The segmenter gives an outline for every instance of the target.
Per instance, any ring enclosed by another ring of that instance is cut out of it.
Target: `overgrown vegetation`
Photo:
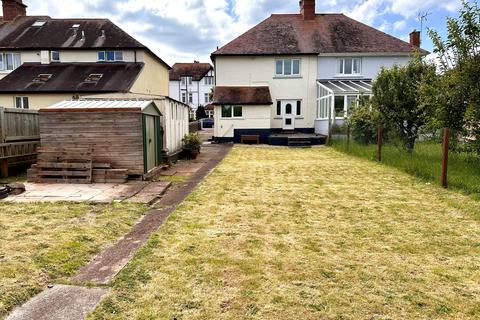
[[[422,179],[433,184],[438,184],[440,180],[441,172],[442,155],[441,144],[435,141],[429,141],[417,142],[412,153],[407,153],[401,146],[391,142],[382,146],[382,163],[399,169]],[[466,152],[456,152],[450,154],[448,177],[448,183],[450,187],[466,193],[476,195],[480,200],[480,156]],[[377,150],[377,146],[373,144],[368,145],[352,141],[348,146],[345,140],[332,140],[332,147],[340,151],[363,158],[371,160],[376,160]]]
[[[222,163],[174,213],[116,278],[112,293],[97,308],[88,319],[390,319],[472,319],[480,317],[478,294],[480,255],[478,228],[480,216],[480,203],[468,197],[430,185],[397,170],[369,161],[345,155],[330,148],[298,149],[236,146]]]
[[[0,319],[4,317],[8,311],[24,302],[34,295],[42,290],[45,285],[74,275],[79,268],[87,262],[106,245],[113,242],[127,232],[146,209],[142,206],[130,204],[92,205],[84,203],[80,204],[68,203],[43,203],[13,204],[0,202]]]

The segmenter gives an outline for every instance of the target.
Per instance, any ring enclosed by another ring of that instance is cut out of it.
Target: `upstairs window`
[[[60,52],[56,51],[51,51],[51,61],[54,62],[60,62]]]
[[[188,76],[182,76],[181,79],[181,84],[184,85],[189,84],[187,85],[192,85],[192,77]]]
[[[204,95],[205,103],[209,103],[210,101],[210,94],[209,93],[205,93]]]
[[[22,96],[18,97],[15,97],[15,108],[24,109],[29,109],[29,102],[28,97]]]
[[[213,85],[213,77],[211,76],[206,76],[204,79],[204,84],[207,85]]]
[[[21,58],[20,53],[0,53],[0,71],[12,71],[19,67],[21,64]]]
[[[112,62],[123,61],[123,52],[121,51],[99,51],[97,55],[97,60],[99,61]]]
[[[189,103],[193,103],[193,94],[191,93],[189,93]]]
[[[285,77],[300,76],[300,59],[281,59],[275,61],[275,75],[281,77]]]
[[[361,73],[361,59],[359,58],[343,58],[337,60],[337,74],[342,75],[360,75]]]
[[[184,92],[182,92],[182,103],[186,103],[186,93]]]

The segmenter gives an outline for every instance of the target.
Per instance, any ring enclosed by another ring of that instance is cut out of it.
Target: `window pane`
[[[301,115],[301,101],[297,101],[296,110],[296,115],[299,115],[297,116]]]
[[[345,59],[344,74],[352,74],[352,59]]]
[[[281,114],[281,101],[277,101],[277,104],[276,115],[280,116]]]
[[[285,114],[291,115],[292,113],[292,106],[289,102],[287,105],[286,103],[285,110]]]
[[[335,96],[335,101],[334,99],[335,106],[334,104],[335,110],[335,117],[344,117],[344,113],[345,106],[344,101],[344,96]]]
[[[299,75],[300,73],[300,60],[293,60],[293,74],[295,75]]]
[[[284,60],[284,75],[291,75],[292,67],[292,60]]]
[[[353,62],[353,73],[356,74],[360,74],[360,59],[354,59]]]
[[[338,72],[339,74],[343,74],[344,72],[343,64],[344,60],[343,59],[339,59],[338,62]]]
[[[51,53],[51,57],[52,61],[60,61],[60,53],[57,51],[52,51]]]
[[[123,52],[121,51],[116,51],[115,54],[115,61],[123,61]]]
[[[21,97],[15,97],[15,107],[18,108],[22,108],[21,99]]]
[[[0,54],[0,70],[5,70],[4,59],[4,54]]]
[[[28,97],[24,97],[22,98],[23,102],[23,108],[25,109],[29,109],[29,104]]]
[[[349,113],[351,108],[355,106],[357,103],[357,96],[347,96],[347,114]]]
[[[6,70],[13,70],[13,58],[12,54],[6,54]]]
[[[106,54],[106,60],[109,61],[114,61],[115,57],[115,55],[113,51],[107,51]]]
[[[105,59],[105,52],[98,52],[98,61],[104,61]]]
[[[282,75],[283,73],[283,60],[277,60],[276,63],[276,75]]]
[[[232,110],[231,106],[229,106],[225,105],[227,106],[222,106],[222,117],[225,118],[230,118],[232,115]]]
[[[233,116],[236,117],[242,117],[242,114],[243,110],[242,106],[237,106],[233,107]]]
[[[15,53],[14,55],[13,53],[13,67],[14,69],[18,68],[21,64],[21,55],[19,53]]]

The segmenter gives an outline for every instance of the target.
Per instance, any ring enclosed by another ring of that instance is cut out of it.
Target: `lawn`
[[[89,204],[57,203],[9,204],[0,202],[0,319],[4,317],[8,311],[24,302],[37,293],[41,291],[46,284],[54,282],[62,281],[71,276],[106,245],[111,243],[125,234],[145,211],[143,206],[128,204],[95,205]]]
[[[364,159],[345,155],[330,148],[298,149],[236,146],[229,155],[153,236],[114,281],[112,293],[98,306],[88,319],[370,319],[463,319],[480,317],[480,203],[466,196],[431,185],[402,172]]]
[[[388,165],[402,170],[408,173],[416,176],[426,181],[438,184],[440,180],[442,157],[442,148],[440,143],[426,142],[417,142],[413,154],[409,154],[397,146],[389,144],[383,146],[382,155],[382,162]],[[473,154],[465,153],[459,153],[449,152],[448,182],[450,187],[466,193],[480,195],[480,157]],[[377,145],[364,145],[354,142],[350,143],[349,150],[345,140],[337,140],[331,145],[336,149],[353,155],[372,160],[376,160],[377,149]]]

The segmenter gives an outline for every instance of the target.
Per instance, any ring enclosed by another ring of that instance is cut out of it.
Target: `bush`
[[[347,120],[347,125],[349,125],[352,131],[352,135],[355,141],[364,144],[377,143],[377,135],[379,124],[379,116],[378,111],[372,108],[371,103],[359,103],[358,106],[352,108],[349,116]]]

